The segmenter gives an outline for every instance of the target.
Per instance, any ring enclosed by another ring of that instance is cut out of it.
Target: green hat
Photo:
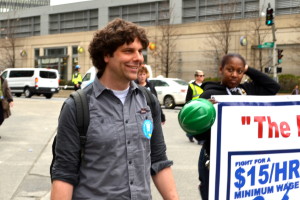
[[[192,135],[196,135],[201,134],[210,129],[214,122],[216,117],[216,112],[214,107],[212,103],[208,100],[201,98],[200,98],[190,101],[186,104],[184,106],[181,110],[178,115],[178,120],[181,127],[184,131]]]

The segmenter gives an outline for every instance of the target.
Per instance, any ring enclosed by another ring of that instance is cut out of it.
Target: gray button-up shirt
[[[160,121],[160,111],[158,101],[157,103],[158,115],[153,120],[150,109],[142,92],[137,88],[136,84],[132,82],[124,104],[114,95],[112,91],[107,89],[96,79],[93,84],[93,90],[91,94],[89,102],[90,122],[87,134],[87,140],[82,161],[80,163],[80,153],[79,134],[76,124],[76,114],[74,101],[71,98],[66,101],[60,116],[57,138],[56,149],[56,157],[52,173],[53,179],[63,180],[74,185],[73,199],[100,199],[106,200],[127,199],[146,200],[151,199],[150,182],[150,171],[154,174],[160,170],[172,164],[166,157],[166,148],[162,132]],[[150,131],[153,127],[152,136]]]

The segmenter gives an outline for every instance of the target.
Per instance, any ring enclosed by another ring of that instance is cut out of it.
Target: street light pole
[[[275,31],[276,33],[275,22],[272,26],[273,44],[274,42],[273,49],[273,57],[272,61],[273,71],[273,76],[274,80],[278,82],[277,72],[276,57],[276,36]]]
[[[277,73],[276,53],[276,33],[275,22],[274,18],[275,18],[273,10],[273,8],[271,8],[271,4],[269,3],[268,2],[268,6],[266,10],[266,25],[268,26],[272,26],[273,45],[272,59],[273,75],[274,80],[278,82]]]

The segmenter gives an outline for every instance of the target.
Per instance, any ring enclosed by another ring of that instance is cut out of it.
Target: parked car
[[[59,75],[58,70],[54,69],[38,68],[7,68],[2,72],[1,76],[5,78],[7,81],[12,93],[19,98],[24,92],[25,98],[29,98],[33,95],[44,95],[48,100],[52,97],[54,93],[59,93]]]
[[[158,95],[158,99],[161,105],[163,105],[168,109],[172,109],[176,106],[185,104],[185,100],[187,92],[188,87],[188,83],[185,81],[181,79],[175,78],[149,78],[148,80],[154,85]]]
[[[87,71],[82,80],[81,89],[85,88],[87,86],[93,82],[97,73],[97,70],[94,66],[92,67]]]

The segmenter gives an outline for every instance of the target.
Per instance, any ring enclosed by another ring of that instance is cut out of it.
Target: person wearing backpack
[[[137,71],[144,61],[142,50],[147,48],[149,43],[144,29],[130,22],[117,18],[102,29],[96,32],[89,46],[90,56],[94,65],[98,70],[97,77],[94,82],[83,90],[90,90],[87,94],[89,113],[89,124],[87,131],[83,152],[81,148],[80,131],[77,126],[75,99],[69,98],[65,101],[60,114],[54,151],[55,156],[51,170],[52,185],[51,190],[51,200],[74,199],[120,199],[147,200],[151,199],[150,176],[164,200],[177,200],[178,196],[171,168],[172,161],[168,160],[166,153],[166,146],[162,131],[159,104],[153,95],[156,102],[154,113],[147,104],[146,96],[134,81],[137,77]]]

